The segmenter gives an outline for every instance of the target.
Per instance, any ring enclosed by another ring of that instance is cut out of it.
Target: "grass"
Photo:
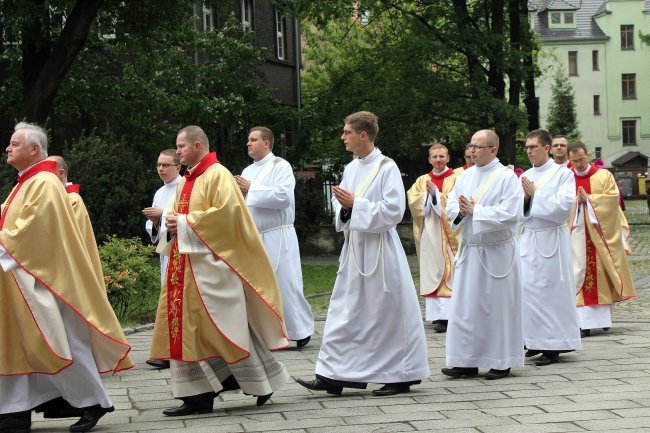
[[[311,305],[313,312],[316,316],[323,316],[326,314],[329,301],[336,277],[338,266],[334,265],[321,265],[303,264],[302,267],[304,293],[307,300]]]

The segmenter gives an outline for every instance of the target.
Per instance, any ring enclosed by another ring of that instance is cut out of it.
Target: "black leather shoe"
[[[446,320],[436,320],[434,321],[433,322],[433,329],[438,333],[445,333],[447,330],[447,325],[448,321]]]
[[[528,349],[525,354],[525,357],[532,357],[540,354],[543,353],[542,351],[538,350],[534,350]]]
[[[308,389],[316,391],[325,391],[329,394],[340,396],[343,388],[338,386],[328,384],[318,379],[310,381],[303,380],[298,378],[294,380],[302,386]]]
[[[163,414],[167,416],[184,416],[198,414],[205,414],[213,412],[212,401],[210,401],[210,406],[202,404],[197,404],[184,402],[180,407],[172,408],[167,409],[163,410]]]
[[[0,432],[5,433],[30,433],[31,429],[31,411],[23,411],[14,413],[0,414]]]
[[[580,330],[581,338],[585,338],[590,336],[590,329],[582,329]]]
[[[43,413],[43,417],[49,419],[81,417],[84,413],[84,409],[71,406],[66,400],[61,397],[58,397],[35,407],[33,411],[37,413]]]
[[[376,396],[389,396],[404,393],[410,393],[410,386],[405,384],[399,383],[394,383],[392,384],[386,384],[380,388],[372,391],[372,394]]]
[[[444,368],[440,371],[445,375],[453,378],[470,377],[474,377],[478,375],[478,368],[469,368],[454,367],[450,368]]]
[[[541,357],[540,358],[536,360],[535,365],[538,366],[544,366],[553,364],[559,361],[559,353],[543,353]]]
[[[161,369],[165,369],[170,368],[170,363],[169,361],[153,359],[150,359],[146,361],[146,365],[147,364],[155,368]]]
[[[264,405],[271,397],[273,393],[268,393],[270,394],[259,396],[257,398],[257,402],[256,404],[258,407]]]
[[[69,430],[74,433],[77,432],[85,432],[91,430],[103,416],[107,413],[115,411],[113,405],[109,408],[104,408],[99,405],[95,405],[85,409],[83,414],[78,422],[70,426]]]
[[[604,331],[607,331],[611,328],[609,327],[605,327],[601,329]]]
[[[308,336],[308,337],[298,340],[297,341],[297,348],[301,348],[305,346],[310,342],[311,336]]]
[[[494,380],[504,378],[510,375],[510,368],[503,370],[494,369],[490,369],[488,373],[486,373],[485,378],[488,380]]]

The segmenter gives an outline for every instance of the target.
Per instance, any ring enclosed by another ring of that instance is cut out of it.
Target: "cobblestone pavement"
[[[650,432],[650,319],[648,308],[650,297],[650,228],[634,227],[632,243],[635,253],[629,258],[640,296],[617,307],[614,326],[609,332],[593,332],[591,337],[584,339],[582,351],[562,355],[560,364],[538,368],[528,359],[525,368],[514,370],[510,378],[489,382],[482,377],[464,380],[450,380],[438,372],[444,365],[444,334],[436,334],[426,325],[432,376],[408,394],[384,398],[373,397],[369,390],[345,390],[341,398],[309,391],[292,382],[276,392],[270,402],[260,408],[255,407],[255,398],[236,393],[226,393],[216,399],[213,414],[171,419],[162,415],[162,409],[179,405],[171,396],[168,370],[154,370],[145,365],[152,331],[142,331],[129,336],[138,368],[115,376],[105,376],[105,383],[117,410],[103,418],[93,432],[200,433],[237,432],[292,432],[327,433],[429,431],[456,433],[585,432]],[[312,342],[303,350],[289,349],[276,353],[293,377],[312,378],[324,323],[320,320]],[[45,420],[35,417],[32,432],[64,433],[74,420]]]

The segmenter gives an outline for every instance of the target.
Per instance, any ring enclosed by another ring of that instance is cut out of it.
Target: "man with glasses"
[[[467,144],[464,153],[464,158],[465,164],[462,166],[455,169],[454,168],[454,173],[458,175],[467,169],[473,166],[474,162],[472,161],[471,152],[471,144]]]
[[[156,250],[159,254],[161,271],[161,288],[164,283],[169,259],[168,255],[162,253],[167,243],[167,230],[165,226],[165,216],[168,210],[172,208],[177,186],[181,178],[179,173],[181,168],[180,161],[175,149],[165,149],[159,155],[156,166],[158,175],[165,184],[157,190],[154,196],[153,202],[151,207],[143,208],[142,213],[147,219],[145,226],[146,230],[150,237],[152,243],[158,244]],[[148,359],[146,363],[151,366],[158,368],[169,368],[169,361]]]
[[[611,327],[611,313],[616,302],[635,297],[635,290],[624,248],[623,233],[624,217],[619,206],[619,192],[614,177],[608,170],[596,167],[589,163],[589,155],[584,143],[578,141],[569,145],[569,154],[575,176],[576,190],[576,204],[570,218],[575,277],[576,299],[582,337],[590,336],[591,330],[600,328],[606,330]]]
[[[301,348],[308,344],[314,329],[314,321],[310,305],[304,297],[302,275],[298,240],[294,226],[295,214],[295,202],[294,191],[296,182],[291,165],[283,159],[275,156],[272,151],[274,142],[274,134],[269,128],[260,126],[250,129],[247,144],[248,154],[255,162],[244,169],[241,176],[234,177],[245,198],[248,207],[259,232],[275,271],[282,294],[285,323],[289,339],[296,342],[297,347]]]
[[[571,169],[573,166],[569,160],[568,151],[569,140],[565,136],[561,135],[557,135],[552,138],[551,150],[553,159],[555,163],[563,165],[569,169]]]
[[[570,236],[567,226],[567,220],[571,211],[575,195],[575,180],[572,172],[548,157],[552,138],[546,130],[538,129],[528,133],[525,148],[532,167],[520,177],[524,193],[524,228],[519,244],[522,265],[524,342],[528,349],[526,357],[542,354],[534,363],[539,367],[558,362],[560,353],[581,349],[581,342],[575,302]]]
[[[511,367],[522,367],[524,358],[523,347],[521,276],[516,236],[523,214],[523,192],[517,176],[497,159],[499,137],[492,130],[481,130],[474,134],[471,141],[471,155],[475,165],[460,174],[447,202],[447,214],[452,223],[452,230],[461,230],[461,240],[455,260],[454,278],[452,286],[453,294],[449,310],[449,320],[446,338],[446,364],[453,367],[442,369],[442,373],[453,378],[477,376],[479,368],[489,368],[486,379],[499,379],[509,375]]]

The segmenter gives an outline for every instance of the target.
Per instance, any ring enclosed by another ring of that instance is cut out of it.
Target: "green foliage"
[[[294,192],[296,206],[295,213],[295,220],[294,224],[299,241],[303,241],[311,235],[318,232],[321,223],[323,222],[327,215],[324,205],[325,201],[320,176],[312,179],[306,180],[302,178],[296,178],[296,184]]]
[[[578,128],[574,90],[572,85],[562,70],[558,70],[554,77],[554,81],[551,88],[552,92],[546,128],[550,131],[552,135],[564,135],[571,141],[579,139],[580,135]]]
[[[98,247],[109,300],[120,322],[151,322],[154,318],[160,290],[160,273],[157,258],[153,259],[155,247],[149,245],[145,245],[137,238],[120,238],[111,235],[102,246]]]
[[[127,237],[142,233],[145,221],[140,212],[142,208],[150,205],[150,193],[158,187],[160,182],[153,169],[148,170],[140,154],[126,143],[113,140],[105,140],[95,136],[82,138],[68,145],[64,153],[69,166],[69,180],[81,185],[81,192],[88,210],[98,242],[102,241],[110,235]]]

